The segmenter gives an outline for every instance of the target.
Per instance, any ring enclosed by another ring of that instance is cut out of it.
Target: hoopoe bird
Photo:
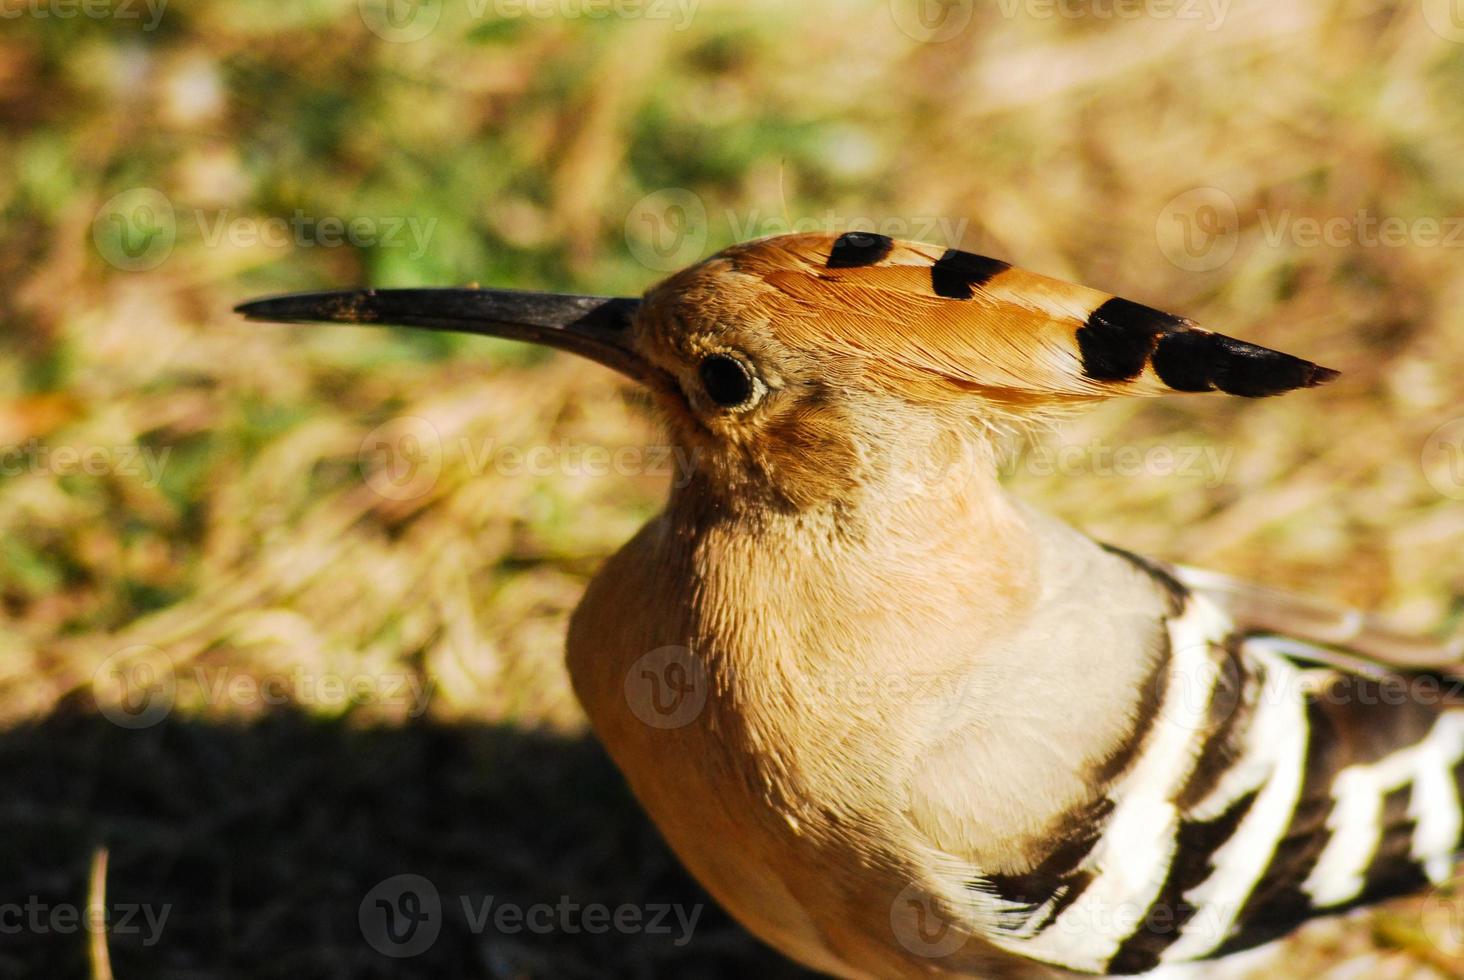
[[[1009,430],[1108,398],[1206,392],[1258,398],[1323,384],[1337,373],[1293,356],[1208,331],[1179,316],[962,251],[854,232],[781,236],[735,246],[652,287],[641,300],[480,289],[369,290],[276,297],[238,307],[256,321],[396,324],[518,338],[578,353],[624,373],[650,389],[675,442],[699,462],[654,518],[594,578],[568,627],[567,667],[593,728],[685,867],[750,931],[808,967],[839,977],[1156,975],[1264,946],[1309,920],[1448,882],[1464,849],[1464,647],[1397,635],[1370,618],[1102,545],[1010,498],[997,481],[998,457]]]

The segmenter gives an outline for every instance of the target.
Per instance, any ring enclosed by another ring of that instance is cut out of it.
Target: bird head
[[[769,505],[793,509],[932,491],[992,465],[1001,432],[1110,397],[1215,391],[1246,397],[1268,396],[1329,381],[1337,373],[1305,360],[1198,328],[1189,320],[1088,288],[1041,276],[984,256],[866,233],[786,235],[734,246],[657,284],[640,300],[479,289],[368,290],[283,296],[243,304],[238,311],[255,320],[390,324],[477,333],[541,343],[576,353],[616,369],[648,387],[662,408],[676,440],[699,462],[688,491],[732,506]]]

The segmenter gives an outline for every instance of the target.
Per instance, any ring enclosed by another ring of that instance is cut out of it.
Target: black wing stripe
[[[1061,842],[1032,870],[1019,874],[987,874],[983,881],[973,882],[969,886],[988,891],[1013,904],[1025,907],[1029,914],[1037,911],[1055,896],[1059,896],[1059,902],[1049,909],[1040,921],[1025,923],[1024,928],[1044,929],[1069,904],[1076,899],[1088,882],[1082,879],[1092,877],[1078,870],[1099,839],[1114,806],[1110,799],[1104,797],[1075,810],[1061,820],[1062,828],[1054,831],[1053,836]]]
[[[1117,975],[1132,975],[1146,972],[1159,966],[1163,952],[1177,940],[1199,909],[1183,897],[1213,873],[1213,857],[1232,837],[1255,802],[1259,792],[1251,791],[1238,799],[1215,820],[1183,823],[1177,835],[1177,848],[1175,860],[1156,900],[1152,903],[1135,933],[1125,941],[1108,965],[1108,972]]]
[[[1328,785],[1342,764],[1334,725],[1313,700],[1307,707],[1309,738],[1302,793],[1287,828],[1263,874],[1254,886],[1237,918],[1233,932],[1212,955],[1222,955],[1254,947],[1284,934],[1315,913],[1310,900],[1300,887],[1315,865],[1330,834],[1327,825],[1333,805],[1329,794],[1316,794],[1314,787]]]
[[[1303,790],[1283,839],[1236,919],[1235,928],[1213,955],[1221,956],[1258,946],[1287,934],[1307,920],[1415,892],[1430,885],[1428,874],[1413,854],[1418,827],[1413,815],[1416,784],[1410,781],[1383,794],[1377,816],[1372,853],[1355,855],[1363,864],[1361,888],[1341,901],[1320,902],[1308,885],[1335,835],[1351,828],[1341,825],[1358,818],[1339,814],[1335,790],[1340,774],[1351,767],[1374,765],[1427,739],[1443,716],[1440,706],[1400,697],[1404,675],[1384,680],[1338,673],[1307,696],[1308,750]]]
[[[1176,613],[1159,615],[1170,640],[1151,682],[1165,692],[1156,712],[1165,722],[1136,727],[1133,740],[1099,764],[1113,807],[1085,814],[1074,811],[1045,860],[1026,875],[998,876],[977,885],[1025,912],[991,938],[999,945],[1049,963],[1081,971],[1133,975],[1178,962],[1207,960],[1256,947],[1284,935],[1309,919],[1421,889],[1444,878],[1450,856],[1464,849],[1464,715],[1455,690],[1420,699],[1406,675],[1353,674],[1344,667],[1323,666],[1281,636],[1243,634],[1217,607],[1191,594],[1161,566],[1110,548],[1151,580]],[[1118,901],[1141,913],[1136,921],[1094,926],[1093,915]],[[1159,828],[1165,798],[1173,803],[1172,819],[1147,848],[1149,828]],[[1195,670],[1197,684],[1182,685],[1180,670]],[[1209,685],[1205,704],[1193,701],[1200,684]],[[1189,697],[1182,706],[1168,703],[1183,687]],[[1202,672],[1224,660],[1218,681]]]
[[[1219,675],[1211,695],[1209,710],[1209,730],[1194,771],[1176,802],[1182,812],[1188,812],[1209,796],[1245,752],[1244,737],[1250,726],[1260,698],[1266,696],[1259,677],[1247,670],[1237,639],[1233,637],[1217,649]]]

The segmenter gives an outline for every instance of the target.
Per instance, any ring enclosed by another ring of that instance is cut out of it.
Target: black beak
[[[512,290],[427,288],[423,289],[354,290],[286,295],[247,302],[234,308],[250,320],[296,323],[329,323],[397,325],[476,334],[538,343],[579,354],[644,382],[652,369],[631,347],[631,320],[640,303],[638,299],[567,295]]]

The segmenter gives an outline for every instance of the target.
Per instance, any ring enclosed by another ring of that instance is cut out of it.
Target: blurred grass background
[[[193,0],[0,3],[0,604],[0,902],[82,903],[93,847],[111,848],[108,901],[168,904],[173,913],[156,946],[120,933],[109,938],[118,976],[793,976],[797,972],[710,907],[686,947],[654,935],[477,935],[448,913],[438,942],[419,958],[388,960],[362,940],[357,908],[375,883],[398,872],[426,875],[442,893],[531,902],[707,902],[668,856],[585,731],[560,662],[565,621],[590,574],[660,504],[668,477],[632,462],[606,474],[582,462],[586,446],[635,455],[662,438],[637,395],[600,368],[504,343],[372,329],[303,329],[239,323],[229,307],[259,293],[352,285],[488,284],[626,295],[733,240],[799,227],[868,227],[971,249],[1152,304],[1345,371],[1338,385],[1265,403],[1196,398],[1104,407],[1035,451],[1076,446],[1059,473],[1018,460],[1007,475],[1013,490],[1108,541],[1388,613],[1421,630],[1457,622],[1464,569],[1464,373],[1464,18],[1435,0],[1300,0],[1131,5],[1073,0],[619,3]],[[1420,922],[1416,902],[1309,930],[1287,948],[1292,976],[1464,976]],[[62,977],[87,972],[85,936],[25,929],[0,941],[0,975]],[[168,695],[157,718],[117,712],[139,662]],[[402,485],[374,449],[384,440],[428,467]],[[320,678],[358,679],[357,698],[322,694]],[[1381,240],[1382,221],[1407,222],[1403,241]],[[1308,219],[1335,231],[1314,241]]]

